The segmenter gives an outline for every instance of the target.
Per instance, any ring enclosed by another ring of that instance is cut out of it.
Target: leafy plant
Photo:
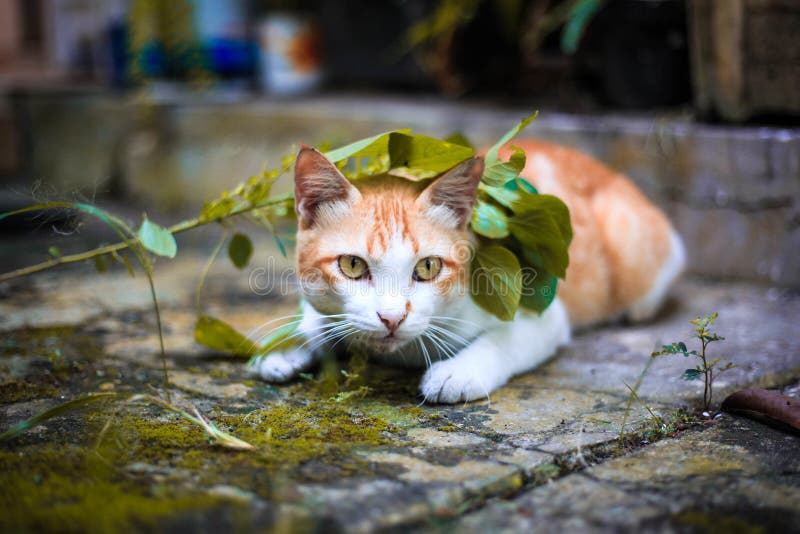
[[[721,365],[720,358],[710,359],[707,355],[707,348],[711,343],[725,339],[710,330],[719,314],[715,313],[696,318],[690,321],[695,327],[694,338],[699,339],[701,345],[700,352],[693,350],[689,351],[686,344],[681,341],[662,346],[662,350],[651,353],[653,358],[665,355],[682,355],[687,358],[693,356],[700,361],[694,368],[687,368],[682,375],[685,380],[704,380],[703,410],[707,412],[712,402],[715,373],[721,373],[736,366],[730,362]]]
[[[564,278],[568,263],[567,249],[572,237],[568,208],[556,197],[538,194],[535,188],[518,176],[525,164],[525,153],[515,146],[508,161],[500,160],[499,150],[535,119],[535,112],[509,131],[485,155],[485,168],[470,226],[479,237],[473,267],[479,276],[473,276],[472,297],[480,306],[504,320],[512,320],[519,306],[541,312],[553,301],[558,277]],[[160,341],[166,402],[151,396],[139,396],[134,399],[152,402],[172,410],[160,314],[153,276],[153,255],[174,258],[178,251],[175,234],[214,223],[222,225],[225,231],[202,271],[197,286],[197,321],[194,334],[197,342],[213,349],[255,358],[292,344],[297,339],[296,322],[280,326],[257,346],[225,321],[204,313],[201,304],[202,287],[211,265],[228,240],[235,220],[246,219],[270,231],[284,257],[287,251],[276,230],[276,221],[280,218],[293,220],[295,216],[292,194],[272,196],[272,187],[276,180],[293,167],[295,150],[275,169],[267,169],[205,204],[199,216],[165,228],[145,217],[136,232],[124,221],[96,207],[84,203],[48,202],[0,215],[0,219],[21,213],[51,209],[72,209],[92,215],[112,228],[122,241],[77,254],[63,255],[53,246],[47,261],[0,275],[0,282],[27,275],[64,264],[92,260],[98,272],[106,272],[110,262],[121,262],[133,277],[133,267],[124,252],[129,251],[144,270],[151,291]],[[433,178],[474,155],[475,151],[461,134],[443,140],[413,133],[405,129],[382,133],[327,152],[328,156],[352,182],[376,174],[386,173],[415,181]],[[245,233],[235,232],[226,249],[232,262],[239,269],[246,267],[253,253],[252,242]],[[221,444],[236,444],[218,432],[213,425],[200,416],[194,417],[179,411],[185,417],[200,425]],[[36,417],[46,419],[97,399],[68,402]],[[7,439],[17,431],[12,430],[1,435]]]
[[[508,42],[514,42],[530,64],[547,38],[561,28],[559,39],[561,51],[567,55],[575,54],[590,22],[605,6],[607,0],[565,0],[557,2],[527,2],[520,0],[439,0],[430,14],[410,27],[405,36],[405,46],[413,51],[420,65],[432,75],[446,93],[457,94],[463,92],[467,87],[454,62],[453,58],[459,32],[471,24],[477,17],[491,13],[501,29],[500,38]],[[481,19],[480,24],[491,23]],[[480,8],[489,7],[489,11]]]

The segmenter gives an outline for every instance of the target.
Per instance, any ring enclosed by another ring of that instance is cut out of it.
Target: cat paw
[[[438,403],[451,404],[459,402],[465,402],[481,398],[489,398],[489,394],[493,388],[486,384],[480,369],[471,366],[460,361],[456,358],[435,363],[427,370],[421,382],[420,389],[426,403]]]
[[[312,356],[310,352],[302,350],[294,350],[284,353],[274,353],[259,359],[250,365],[250,370],[264,380],[270,382],[282,383],[290,381],[294,378],[301,372],[305,371],[312,364]]]

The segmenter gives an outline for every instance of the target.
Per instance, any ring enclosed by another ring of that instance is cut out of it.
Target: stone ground
[[[156,281],[161,302],[173,405],[189,411],[196,409],[223,429],[255,446],[253,451],[232,451],[210,442],[199,428],[157,405],[126,402],[125,394],[142,393],[165,398],[154,318],[144,277],[129,278],[123,268],[99,276],[88,266],[49,272],[0,285],[0,432],[42,411],[91,392],[120,394],[49,420],[0,447],[0,531],[238,530],[295,531],[534,531],[779,532],[800,531],[800,437],[727,413],[700,421],[697,416],[703,386],[680,379],[688,361],[678,356],[656,360],[643,375],[637,401],[628,392],[645,370],[650,352],[662,343],[690,339],[690,318],[718,310],[717,331],[727,340],[711,347],[712,354],[737,365],[716,380],[715,401],[744,386],[778,388],[797,398],[800,375],[800,294],[775,287],[689,278],[676,287],[672,299],[657,321],[644,325],[614,324],[577,335],[573,343],[540,369],[517,378],[486,401],[453,406],[420,405],[417,372],[332,361],[322,371],[295,384],[275,386],[255,381],[245,371],[243,361],[209,351],[193,342],[194,286],[205,258],[191,251],[158,263]],[[202,297],[206,310],[246,332],[296,309],[295,296],[253,291],[265,263],[240,273],[218,259]],[[289,264],[283,259],[269,268],[281,269]]]

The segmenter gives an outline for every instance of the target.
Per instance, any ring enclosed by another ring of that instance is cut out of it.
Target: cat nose
[[[407,312],[405,311],[399,312],[385,311],[383,312],[376,312],[380,320],[386,327],[389,330],[390,334],[394,333],[407,316]]]

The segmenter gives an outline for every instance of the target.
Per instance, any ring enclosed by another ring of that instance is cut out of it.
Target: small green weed
[[[651,357],[655,358],[659,356],[677,354],[686,357],[693,356],[701,362],[694,367],[686,369],[682,375],[685,380],[704,380],[703,411],[708,412],[712,402],[713,394],[713,386],[715,375],[735,367],[731,362],[723,364],[719,358],[710,359],[707,355],[707,348],[711,343],[725,339],[710,330],[718,316],[717,311],[713,313],[690,321],[695,327],[694,338],[699,339],[701,343],[700,351],[693,350],[689,351],[685,343],[681,341],[662,346],[662,350],[651,353]]]

